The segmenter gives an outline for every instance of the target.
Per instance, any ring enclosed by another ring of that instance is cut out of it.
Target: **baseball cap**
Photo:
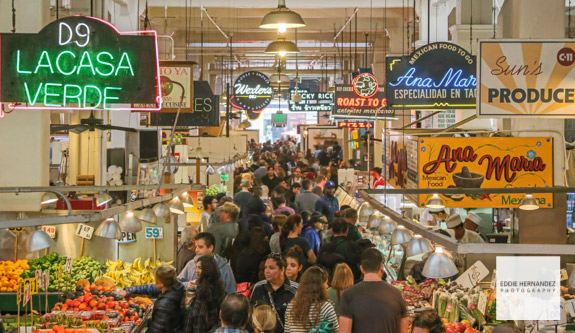
[[[471,212],[467,214],[466,219],[471,221],[477,225],[479,225],[481,221],[481,218],[476,214]]]
[[[451,229],[456,227],[463,223],[459,214],[453,214],[455,215],[451,215],[445,220],[447,228]]]
[[[327,181],[326,182],[324,188],[325,186],[325,188],[336,187],[336,185],[334,181],[330,180],[329,180]]]

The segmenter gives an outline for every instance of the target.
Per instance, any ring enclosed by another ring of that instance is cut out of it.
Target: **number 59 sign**
[[[145,238],[148,239],[163,239],[163,228],[161,227],[147,227],[145,230]]]

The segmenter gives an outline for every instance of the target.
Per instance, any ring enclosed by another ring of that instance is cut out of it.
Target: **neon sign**
[[[357,95],[352,86],[347,85],[336,85],[334,97],[334,116],[355,116],[372,117],[376,116],[381,117],[392,117],[395,115],[395,111],[387,109],[387,101],[382,87],[378,87],[378,91],[373,96],[368,98],[362,97]]]
[[[360,128],[372,128],[373,126],[372,122],[363,121],[339,121],[338,123],[338,127],[341,128],[355,128],[353,129]]]
[[[105,21],[93,17],[73,16],[50,23],[37,34],[0,34],[0,101],[10,103],[10,109],[95,109],[118,110],[155,111],[161,109],[161,96],[156,31],[120,32]],[[122,107],[118,104],[137,104],[139,107]]]
[[[414,51],[409,57],[386,57],[387,100],[390,109],[454,109],[475,108],[477,83],[475,63],[475,57],[458,45],[443,42],[439,42],[426,45]]]
[[[359,96],[365,98],[371,98],[377,93],[379,89],[379,85],[377,80],[375,76],[369,73],[363,73],[356,76],[352,82],[352,86],[355,93]]]

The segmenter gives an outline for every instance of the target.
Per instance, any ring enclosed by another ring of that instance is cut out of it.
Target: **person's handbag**
[[[322,321],[315,327],[310,330],[310,333],[330,333],[334,332],[335,328],[333,323],[325,321]]]
[[[251,298],[252,290],[252,284],[249,282],[244,282],[240,283],[237,283],[237,293],[241,294],[245,296],[249,299]]]

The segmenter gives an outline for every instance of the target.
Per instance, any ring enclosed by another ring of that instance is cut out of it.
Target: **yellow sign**
[[[185,209],[187,213],[186,220],[188,224],[199,227],[199,222],[201,214],[203,211],[203,201],[205,194],[203,190],[192,190],[188,192],[194,203],[194,207],[186,207]]]
[[[23,279],[21,282],[24,290],[29,284],[30,288],[30,295],[36,295],[38,292],[38,282],[37,278],[30,278],[26,279]]]
[[[26,231],[26,228],[24,227],[16,227],[12,228],[8,228],[9,231],[12,232],[21,233]]]
[[[574,117],[575,93],[575,43],[571,40],[530,40],[521,41],[517,40],[481,41],[479,55],[477,116],[494,117]]]
[[[419,188],[496,188],[519,187],[553,187],[553,143],[552,138],[543,137],[533,138],[524,137],[502,138],[420,138],[418,142],[418,165]],[[496,193],[479,195],[473,194],[441,195],[448,207],[479,208],[517,208],[524,194],[513,194]],[[538,201],[541,208],[553,208],[553,196],[550,192],[545,194],[534,194]],[[430,195],[419,195],[419,206],[423,207]]]

